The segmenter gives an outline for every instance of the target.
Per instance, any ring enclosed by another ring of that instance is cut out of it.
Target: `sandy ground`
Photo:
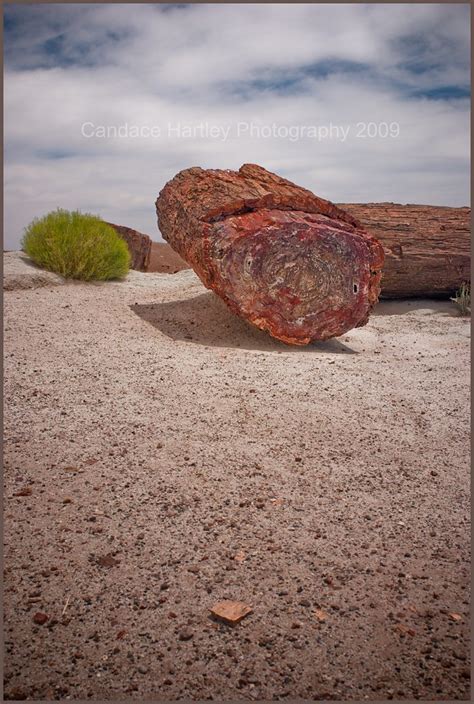
[[[216,297],[205,290],[191,271],[174,275],[130,273],[127,282],[46,287],[5,292],[5,560],[6,698],[134,700],[418,699],[436,700],[469,699],[469,499],[468,420],[469,323],[450,302],[411,301],[380,304],[368,325],[341,338],[305,348],[288,348],[233,317]],[[251,604],[254,612],[233,628],[214,621],[207,610],[224,597]],[[49,619],[41,625],[34,622],[38,612]]]
[[[55,273],[41,268],[35,265],[23,252],[13,251],[3,253],[3,263],[4,267],[3,286],[4,291],[10,291],[43,287],[44,286],[49,287],[59,285],[63,285],[67,282],[63,277]]]

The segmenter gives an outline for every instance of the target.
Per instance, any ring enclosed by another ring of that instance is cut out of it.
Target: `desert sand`
[[[367,326],[330,341],[301,348],[287,347],[238,319],[188,270],[173,275],[131,272],[124,282],[93,284],[50,282],[30,289],[11,282],[30,266],[7,254],[6,273],[11,288],[5,292],[5,694],[8,699],[185,700],[372,699],[469,699],[469,323],[448,300],[379,303]],[[222,598],[243,601],[254,610],[234,628],[211,619],[209,609]]]

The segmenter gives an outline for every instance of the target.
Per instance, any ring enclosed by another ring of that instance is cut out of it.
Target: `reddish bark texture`
[[[328,201],[254,164],[246,164],[237,171],[206,170],[196,167],[182,171],[163,188],[156,202],[159,227],[164,238],[193,268],[205,285],[217,293],[233,311],[271,335],[289,344],[302,345],[340,335],[352,328],[365,324],[379,294],[383,252],[379,243],[361,227],[355,218]]]
[[[385,251],[381,298],[426,297],[447,297],[455,292],[463,282],[470,282],[470,207],[457,208],[421,205],[403,205],[391,203],[371,203],[367,204],[344,204],[340,206],[360,221],[366,229],[380,241]]]
[[[111,223],[107,223],[116,230],[116,231],[126,242],[130,251],[131,259],[130,268],[141,271],[147,271],[151,253],[152,241],[150,237],[146,235],[127,227]]]
[[[246,164],[237,172],[226,170],[206,170],[196,167],[181,172],[165,185],[156,202],[159,228],[164,238],[190,264],[206,286],[218,294],[234,312],[285,343],[303,345],[315,340],[337,336],[354,327],[364,325],[379,296],[383,250],[375,238],[368,234],[353,216],[326,200],[256,165]]]

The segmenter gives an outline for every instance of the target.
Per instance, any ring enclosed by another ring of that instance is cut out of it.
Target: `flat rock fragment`
[[[242,602],[236,601],[226,600],[216,603],[210,610],[211,614],[217,618],[231,625],[235,625],[239,622],[246,616],[252,612],[252,608],[248,605]]]

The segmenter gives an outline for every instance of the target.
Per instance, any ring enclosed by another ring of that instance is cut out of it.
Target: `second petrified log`
[[[246,164],[237,171],[206,170],[196,167],[182,171],[165,185],[156,202],[159,228],[164,238],[190,264],[206,286],[218,294],[234,312],[286,343],[303,345],[315,340],[337,336],[354,327],[364,325],[379,296],[383,251],[378,241],[366,232],[355,218],[326,200],[256,165]]]
[[[470,282],[470,207],[451,207],[388,203],[369,203],[365,204],[344,204],[339,206],[357,218],[382,244],[385,254],[381,298],[428,297],[449,297],[465,282]]]
[[[114,228],[121,238],[125,240],[128,246],[130,254],[130,268],[139,271],[147,271],[150,259],[152,245],[152,241],[150,237],[131,228],[111,223],[106,223]]]

